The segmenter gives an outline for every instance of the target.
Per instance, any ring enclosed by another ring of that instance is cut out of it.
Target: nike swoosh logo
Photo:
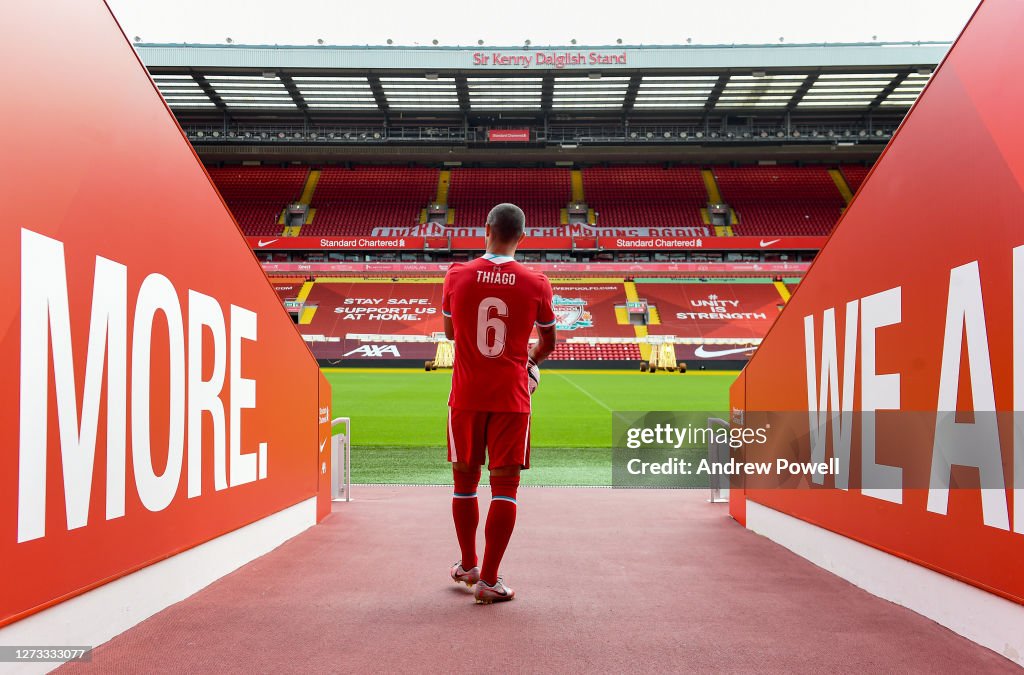
[[[702,344],[695,350],[694,354],[699,358],[710,358],[747,352],[756,349],[753,347],[747,347],[721,350],[711,351],[706,350]]]
[[[780,241],[780,239],[776,239],[768,241],[766,241],[762,239],[761,241],[760,239],[760,247],[764,248]]]
[[[279,240],[277,239],[266,241],[262,241],[264,240],[260,239],[257,244],[260,248],[267,246],[277,241]]]
[[[320,452],[322,453],[327,442],[327,439],[323,439],[325,440],[320,444]]]

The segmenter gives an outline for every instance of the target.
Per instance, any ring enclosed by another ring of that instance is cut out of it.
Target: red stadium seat
[[[596,226],[629,228],[640,227],[660,228],[693,227],[706,228],[700,210],[706,205],[708,200],[700,170],[695,167],[676,167],[640,166],[591,167],[583,170],[584,192],[588,205],[598,213]]]
[[[421,211],[435,198],[439,170],[420,167],[376,166],[360,166],[352,169],[333,167],[323,169],[310,205],[317,210],[312,221],[301,229],[302,235],[321,236],[353,236],[374,234],[375,228],[417,227]]]
[[[828,234],[840,216],[844,201],[825,167],[765,166],[746,166],[742,167],[715,167],[714,172],[722,197],[738,214],[739,224],[733,226],[734,233],[740,235],[793,235],[820,236]]]
[[[483,227],[488,213],[494,205],[504,202],[512,202],[522,208],[526,216],[527,227],[558,227],[561,223],[561,210],[571,201],[571,179],[569,169],[530,169],[477,168],[452,170],[447,204],[455,209],[455,227]]]
[[[287,204],[299,200],[309,172],[309,167],[234,166],[230,167],[209,167],[208,171],[218,189],[245,233],[251,236],[269,236],[280,235],[283,228],[278,222],[281,214]]]

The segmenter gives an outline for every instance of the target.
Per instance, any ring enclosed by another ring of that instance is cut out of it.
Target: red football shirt
[[[530,270],[510,257],[487,254],[471,262],[454,264],[448,269],[443,288],[442,313],[452,319],[455,335],[455,357],[449,405],[454,408],[498,412],[530,412],[531,407],[526,368],[530,338],[534,325],[550,326],[555,324],[550,283],[544,275]]]

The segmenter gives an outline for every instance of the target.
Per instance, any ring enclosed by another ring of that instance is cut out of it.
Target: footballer
[[[538,365],[555,349],[556,337],[551,284],[543,274],[530,270],[513,259],[517,246],[525,235],[525,215],[519,207],[506,203],[495,206],[487,217],[485,232],[486,254],[470,262],[452,264],[444,280],[442,306],[446,336],[456,344],[447,426],[448,458],[453,467],[454,487],[452,511],[462,558],[450,570],[452,580],[472,587],[477,604],[512,600],[516,594],[498,575],[498,569],[514,528],[521,469],[529,469],[531,397],[540,380]],[[486,457],[492,496],[487,515],[482,566],[478,566],[476,532],[479,521],[477,489]],[[531,348],[529,341],[536,325],[539,339]]]

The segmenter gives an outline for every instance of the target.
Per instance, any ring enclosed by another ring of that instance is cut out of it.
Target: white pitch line
[[[607,405],[564,375],[563,375],[557,371],[547,371],[548,373],[557,375],[581,392],[600,406],[609,412],[613,412],[612,408]]]

